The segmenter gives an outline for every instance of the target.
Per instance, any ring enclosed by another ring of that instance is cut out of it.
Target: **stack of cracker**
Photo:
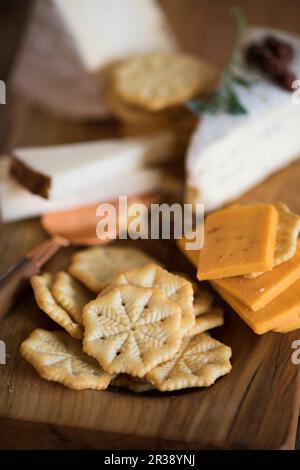
[[[115,116],[132,127],[149,131],[158,130],[165,128],[173,128],[184,135],[190,132],[196,122],[195,116],[186,108],[185,103],[192,98],[206,95],[212,92],[216,85],[217,74],[215,68],[205,61],[193,56],[176,52],[157,52],[148,54],[136,56],[112,65],[107,73],[106,95],[109,106]]]
[[[254,203],[249,205],[233,205],[226,209],[214,213],[208,216],[205,222],[205,235],[204,248],[199,252],[193,251],[186,252],[184,248],[185,242],[181,240],[179,245],[198,269],[197,277],[200,281],[209,280],[212,286],[223,298],[258,335],[271,331],[285,333],[300,328],[300,246],[298,239],[300,228],[300,220],[299,216],[291,212],[286,205],[281,203],[271,204]]]
[[[137,249],[109,248],[93,248],[77,253],[73,258],[68,272],[60,272],[53,276],[47,273],[40,276],[34,276],[31,281],[36,301],[41,310],[66,331],[47,331],[37,328],[21,346],[21,354],[33,366],[43,378],[59,382],[73,389],[105,389],[110,385],[140,392],[156,389],[160,391],[170,391],[193,387],[209,387],[220,377],[230,372],[231,349],[211,337],[206,331],[222,324],[224,320],[221,308],[216,306],[213,293],[193,286],[185,277],[170,273],[157,264],[147,255]]]

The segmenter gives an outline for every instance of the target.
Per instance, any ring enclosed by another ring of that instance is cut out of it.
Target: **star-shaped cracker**
[[[190,338],[184,338],[180,349],[176,355],[171,359],[157,366],[146,375],[146,379],[150,381],[159,391],[170,391],[193,387],[208,387],[214,383],[218,378],[230,372],[231,368],[230,360],[231,354],[231,348],[213,339],[208,335],[204,333]]]
[[[93,299],[96,296],[83,285],[75,279],[71,277],[68,273],[64,272],[60,272],[56,274],[54,282],[52,289],[52,293],[57,302],[66,310],[76,323],[80,325],[82,324],[82,312],[85,305]]]
[[[83,335],[81,326],[72,319],[70,315],[57,301],[54,297],[51,291],[54,282],[54,278],[50,273],[45,273],[42,275],[36,275],[31,278],[31,283],[34,293],[36,301],[40,309],[44,312],[54,321],[61,326],[74,338],[81,339]]]
[[[84,351],[98,360],[101,366],[110,373],[126,373],[135,376],[142,377],[151,369],[161,362],[170,358],[178,351],[181,342],[182,332],[180,327],[181,309],[176,303],[168,300],[158,289],[137,287],[129,285],[123,285],[112,289],[106,294],[89,303],[84,309],[83,316],[83,322],[85,330],[83,345]]]
[[[181,328],[183,334],[192,328],[195,322],[195,318],[193,310],[193,286],[189,281],[182,277],[170,273],[156,264],[154,263],[149,263],[142,267],[130,270],[119,274],[115,276],[107,290],[116,285],[130,285],[148,288],[158,288],[167,299],[177,303],[181,309]]]
[[[122,271],[142,266],[153,259],[138,249],[117,247],[95,247],[78,252],[74,255],[69,270],[70,274],[76,278],[92,291],[98,293],[109,284],[115,275]]]
[[[62,331],[48,331],[41,329],[36,329],[32,333],[22,344],[20,350],[22,355],[37,371],[41,377],[47,380],[59,382],[70,388],[78,390],[88,389],[105,390],[110,382],[112,377],[101,368],[97,362],[82,351],[82,346],[81,342],[72,338],[66,333]]]

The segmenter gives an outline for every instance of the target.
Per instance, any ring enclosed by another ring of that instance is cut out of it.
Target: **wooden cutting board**
[[[206,391],[201,389],[167,394],[152,393],[138,396],[127,392],[106,391],[102,392],[90,391],[77,392],[69,390],[60,385],[41,380],[34,370],[20,356],[18,350],[21,343],[35,327],[55,328],[55,326],[35,305],[32,294],[29,292],[0,324],[0,337],[7,345],[8,360],[6,366],[0,366],[0,417],[41,422],[156,438],[195,444],[202,447],[241,448],[292,448],[294,444],[300,397],[300,367],[291,363],[292,341],[299,338],[299,331],[285,335],[271,333],[261,336],[255,335],[230,309],[226,308],[226,326],[214,331],[213,335],[233,348],[233,371]],[[1,269],[46,238],[38,220],[30,220],[3,226],[0,250]],[[300,196],[299,192],[300,160],[293,165],[277,174],[245,196],[244,200],[259,199],[268,201],[281,200],[300,213]],[[24,140],[24,136],[33,144],[37,143],[37,137],[47,132],[49,118],[19,97],[15,108],[14,127],[10,134],[12,139]],[[114,242],[140,247],[166,265],[170,270],[181,271],[194,276],[194,270],[172,241],[135,241]],[[74,248],[62,250],[46,267],[51,272],[66,268]],[[52,137],[61,131],[63,124],[54,120],[51,125]],[[102,129],[103,136],[108,130]]]
[[[7,317],[0,322],[0,339],[5,341],[7,348],[7,365],[0,365],[0,417],[60,425],[175,441],[182,447],[253,448],[293,448],[294,444],[300,400],[300,367],[291,363],[291,343],[300,336],[300,331],[285,335],[271,333],[261,336],[256,335],[227,307],[225,326],[212,332],[214,336],[232,347],[233,353],[231,373],[206,390],[199,389],[167,394],[151,393],[138,396],[128,392],[104,391],[71,391],[57,384],[44,381],[35,372],[20,356],[18,350],[21,343],[35,327],[56,328],[53,324],[35,305],[32,294],[28,292]],[[95,123],[75,124],[54,118],[35,108],[22,97],[10,98],[10,126],[6,129],[5,148],[9,149],[16,145],[33,145],[59,143],[102,138],[106,136],[121,135],[125,132],[120,125]],[[202,0],[196,3],[185,0],[163,0],[164,4],[185,46],[189,49],[203,53],[205,57],[220,58],[219,63],[224,63],[230,34],[230,23],[225,25],[229,2],[223,2],[218,12],[211,2]],[[1,228],[0,271],[47,237],[37,219],[6,225]],[[282,200],[300,214],[300,160],[290,167],[275,175],[243,198],[247,200],[258,199],[268,201]],[[163,263],[171,270],[194,274],[193,268],[178,250],[173,242],[161,241],[128,242],[122,244],[140,247]],[[270,8],[260,10],[250,2],[245,2],[251,14],[251,21],[266,25],[269,18],[282,17],[274,14],[275,5],[277,13],[281,11],[279,3],[270,2]],[[54,272],[67,266],[74,249],[70,248],[61,252],[47,265],[47,270]],[[288,10],[283,28],[298,30],[297,16]],[[206,26],[210,22],[216,26],[214,32]],[[223,26],[226,31],[219,40]],[[273,26],[280,26],[274,19]]]

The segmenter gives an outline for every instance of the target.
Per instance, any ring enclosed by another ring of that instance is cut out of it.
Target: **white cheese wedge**
[[[154,164],[160,164],[166,161],[172,153],[175,141],[173,134],[165,133],[156,136],[113,140],[105,140],[63,145],[15,149],[13,152],[14,162],[18,167],[16,177],[19,183],[33,192],[52,200],[71,195],[89,186],[92,192],[95,187],[107,182],[115,175],[122,172],[126,181],[132,172]],[[46,194],[37,190],[44,184],[44,180],[50,184]],[[34,183],[30,184],[32,179]]]
[[[116,198],[120,195],[125,195],[129,196],[149,193],[161,190],[164,186],[165,182],[165,178],[160,170],[156,169],[138,169],[125,175],[121,172],[101,181],[98,185],[84,187],[79,191],[71,195],[65,196],[59,199],[50,201],[31,193],[22,187],[17,183],[8,175],[9,157],[2,157],[0,160],[0,209],[3,222],[10,222],[38,216],[47,213],[70,209],[112,200]]]
[[[245,115],[232,115],[228,114],[206,115],[202,118],[192,137],[186,160],[187,186],[186,201],[192,203],[204,203],[206,211],[214,210],[241,195],[276,171],[300,157],[300,105],[294,104],[292,98],[292,93],[284,90],[263,78],[256,81],[249,87],[234,85],[241,102],[249,112]],[[245,39],[245,44],[258,40],[269,34],[275,35],[290,43],[294,47],[295,55],[291,68],[300,79],[300,38],[268,28],[251,28]]]
[[[30,24],[13,74],[13,84],[17,90],[48,110],[73,118],[97,118],[107,116],[108,112],[103,99],[102,88],[102,70],[110,63],[137,53],[142,53],[157,50],[172,50],[176,47],[174,38],[170,30],[166,17],[155,0],[38,0],[35,4]]]

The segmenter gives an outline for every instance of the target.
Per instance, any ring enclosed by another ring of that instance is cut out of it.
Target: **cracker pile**
[[[230,372],[231,348],[209,337],[208,330],[222,324],[224,320],[222,309],[215,305],[214,294],[192,283],[185,277],[168,272],[139,250],[120,248],[103,247],[84,250],[73,257],[68,273],[60,272],[55,275],[47,274],[32,277],[31,282],[37,304],[41,310],[65,330],[55,331],[35,330],[21,345],[21,353],[43,378],[61,383],[70,388],[104,390],[109,386],[125,388],[140,393],[155,389],[162,391],[172,391],[192,387],[209,387],[220,377]]]
[[[139,55],[115,64],[108,70],[107,75],[106,95],[109,106],[115,116],[126,123],[136,125],[145,129],[160,129],[166,127],[172,127],[182,131],[190,129],[195,123],[195,117],[185,108],[185,102],[192,98],[206,95],[212,92],[216,85],[217,75],[215,68],[205,61],[190,55],[176,52],[156,52],[148,54]]]

